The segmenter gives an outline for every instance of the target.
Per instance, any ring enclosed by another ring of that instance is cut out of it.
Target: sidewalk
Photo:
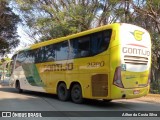
[[[137,98],[136,99],[140,101],[152,102],[155,103],[160,103],[160,94],[150,94],[152,93],[148,94],[148,95],[143,97]]]

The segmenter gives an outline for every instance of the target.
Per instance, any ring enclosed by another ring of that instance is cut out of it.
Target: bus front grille
[[[146,57],[135,56],[131,56],[125,55],[124,57],[124,61],[126,64],[139,65],[147,65],[148,63],[148,58]]]
[[[92,86],[92,96],[95,97],[104,97],[108,96],[108,75],[106,74],[95,74],[97,75],[93,75],[92,78],[91,82]]]

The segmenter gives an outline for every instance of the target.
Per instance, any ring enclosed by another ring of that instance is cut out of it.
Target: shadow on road
[[[75,106],[79,107],[79,106],[83,107],[84,106],[93,107],[93,111],[95,107],[96,108],[104,110],[110,109],[118,111],[119,109],[119,111],[122,110],[117,108],[121,108],[127,108],[127,109],[135,105],[135,104],[138,105],[136,104],[141,104],[143,103],[139,103],[131,104],[128,102],[123,103],[122,101],[113,100],[112,102],[106,102],[98,100],[85,99],[83,104],[79,105],[80,104],[75,104]],[[66,102],[68,104],[73,104],[71,100],[70,101],[62,102],[64,101],[59,101],[57,97],[57,95],[44,93],[39,92],[29,91],[26,90],[22,93],[18,93],[18,92],[15,88],[11,88],[6,86],[2,86],[0,89],[0,91],[17,94],[27,95],[28,96],[41,98],[45,100],[45,101],[49,101],[51,104],[53,101],[58,103],[59,104],[64,104],[65,106]]]

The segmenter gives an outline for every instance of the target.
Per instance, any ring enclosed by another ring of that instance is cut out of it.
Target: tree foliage
[[[3,0],[1,0],[0,3],[0,53],[5,54],[3,53],[8,52],[13,48],[17,47],[17,46],[19,42],[17,33],[17,29],[16,25],[20,20],[18,16],[13,13],[11,9],[8,5],[7,1]]]
[[[37,35],[42,41],[45,40],[62,36],[64,36],[82,31],[95,27],[106,24],[114,22],[117,19],[113,11],[117,11],[118,13],[117,2],[119,0],[65,0],[15,0],[11,0],[13,1],[17,4],[17,8],[14,9],[16,9],[21,13],[21,17],[23,20],[25,25],[29,27],[29,31],[28,34],[36,39]],[[114,17],[109,17],[112,15]],[[35,41],[36,42],[39,40]]]
[[[149,31],[151,36],[152,42],[152,63],[154,68],[159,70],[155,73],[155,77],[160,69],[160,13],[160,0],[11,0],[14,4],[14,9],[17,10],[23,20],[23,25],[28,26],[24,28],[27,31],[28,35],[32,37],[37,42],[68,35],[72,34],[92,28],[111,23],[116,22],[124,22],[134,24],[142,27]],[[155,79],[159,79],[156,76]]]

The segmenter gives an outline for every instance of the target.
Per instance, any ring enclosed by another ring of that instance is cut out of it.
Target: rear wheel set
[[[65,83],[61,83],[58,85],[57,92],[58,98],[63,101],[66,101],[70,99],[71,98],[73,102],[79,104],[83,102],[82,91],[81,86],[78,84],[74,84],[70,90],[68,90]]]

